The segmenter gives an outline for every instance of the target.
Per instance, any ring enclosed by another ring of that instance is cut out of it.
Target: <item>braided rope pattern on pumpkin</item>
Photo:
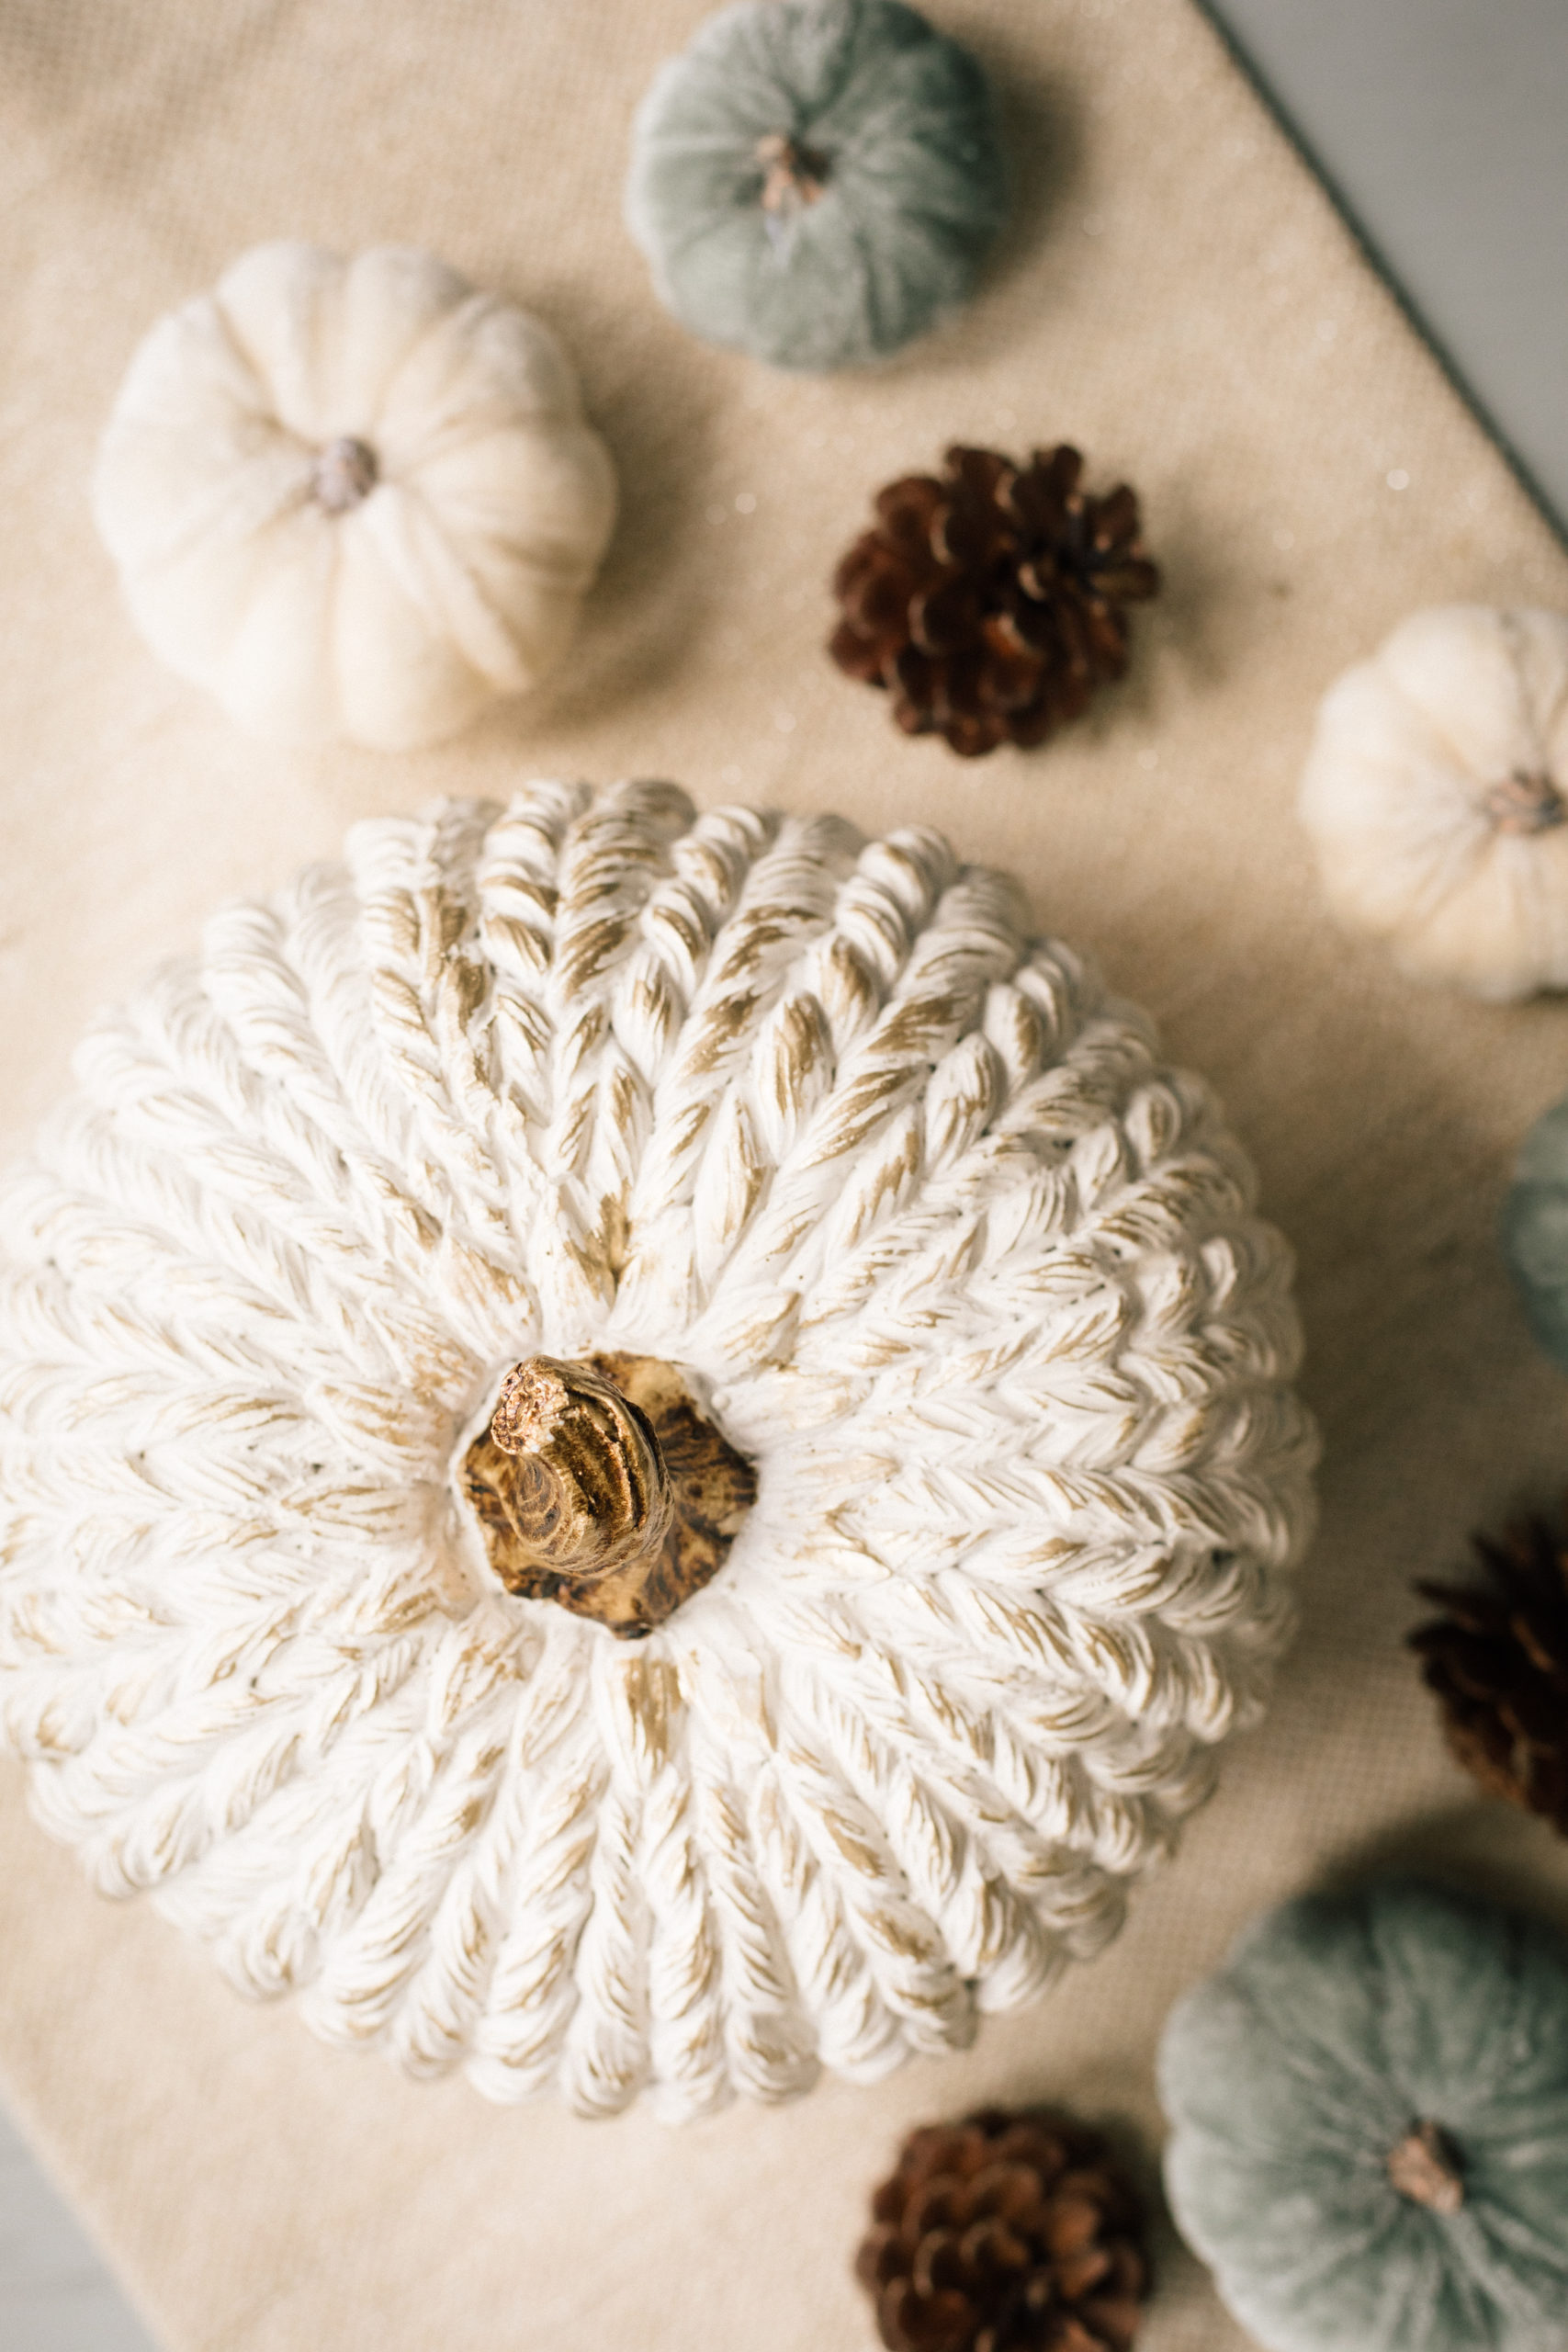
[[[75,1094],[0,1197],[0,1726],[30,1764],[35,1808],[112,1894],[149,1889],[250,1994],[297,1992],[315,2030],[513,2099],[554,2082],[584,2111],[612,2111],[649,2086],[672,2115],[800,2092],[823,2065],[868,2080],[913,2052],[951,2048],[1114,1933],[1127,1892],[1209,1788],[1214,1744],[1256,1712],[1289,1625],[1288,1573],[1307,1535],[1313,1433],[1289,1386],[1298,1346],[1284,1245],[1251,1214],[1248,1174],[1201,1086],[1156,1064],[1148,1028],[1057,944],[1032,941],[1013,888],[915,829],[867,844],[840,822],[693,809],[674,787],[539,785],[512,801],[358,827],[345,861],[212,922],[199,959],[171,966],[84,1042]],[[721,1576],[635,1650],[550,1604],[511,1600],[485,1574],[452,1470],[507,1363],[606,1346],[678,1362],[760,1473],[760,1496]]]

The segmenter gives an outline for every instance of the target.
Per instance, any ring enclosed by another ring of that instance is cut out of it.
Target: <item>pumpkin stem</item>
[[[470,1444],[461,1462],[461,1487],[478,1519],[492,1570],[508,1591],[524,1598],[551,1600],[628,1639],[644,1637],[717,1572],[756,1496],[756,1474],[702,1413],[676,1369],[657,1359],[607,1353],[574,1362],[537,1356],[513,1366],[503,1380],[487,1431]]]
[[[1440,2215],[1450,2216],[1461,2211],[1465,2200],[1462,2154],[1450,2136],[1434,2120],[1418,2120],[1389,2154],[1385,2164],[1391,2184],[1401,2196]]]
[[[824,194],[829,167],[827,156],[783,132],[764,135],[758,141],[753,153],[765,173],[760,198],[764,212],[785,223],[801,210],[818,202]]]
[[[379,479],[379,465],[375,452],[366,442],[348,435],[333,439],[317,456],[310,476],[310,492],[321,505],[333,514],[349,511],[368,496]]]
[[[1507,779],[1493,786],[1484,797],[1483,810],[1496,831],[1514,835],[1529,835],[1553,828],[1568,819],[1568,803],[1545,771],[1533,774],[1516,769]]]

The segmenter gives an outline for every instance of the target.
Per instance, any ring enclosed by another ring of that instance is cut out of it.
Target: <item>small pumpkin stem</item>
[[[1389,2154],[1386,2165],[1390,2181],[1399,2195],[1439,2215],[1450,2216],[1461,2211],[1465,2200],[1462,2155],[1450,2136],[1433,2120],[1418,2120]]]
[[[822,198],[829,169],[828,158],[786,133],[769,133],[758,141],[754,153],[764,173],[761,201],[764,212],[784,221]]]
[[[345,513],[363,502],[375,488],[379,478],[379,464],[375,451],[363,440],[345,435],[326,445],[318,454],[310,476],[310,493],[331,514]]]
[[[1528,836],[1553,828],[1568,819],[1568,802],[1545,771],[1530,773],[1516,769],[1508,778],[1493,786],[1484,797],[1483,810],[1496,831],[1507,834]]]
[[[552,1600],[629,1639],[648,1634],[718,1570],[756,1495],[755,1473],[701,1412],[676,1370],[656,1359],[609,1353],[574,1362],[536,1356],[513,1367],[502,1384],[488,1430],[468,1447],[460,1470],[464,1491],[478,1518],[491,1567],[503,1586],[518,1597]]]

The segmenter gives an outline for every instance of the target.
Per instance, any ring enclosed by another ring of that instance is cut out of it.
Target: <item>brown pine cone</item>
[[[1424,1582],[1416,1589],[1447,1612],[1412,1633],[1409,1645],[1423,1657],[1423,1679],[1440,1700],[1448,1745],[1484,1788],[1547,1817],[1560,1833],[1568,1835],[1568,1548],[1546,1521],[1536,1518],[1513,1527],[1501,1544],[1479,1535],[1472,1540],[1491,1581],[1484,1589]]]
[[[828,646],[832,659],[847,674],[892,692],[894,718],[908,734],[939,733],[962,756],[980,756],[1007,741],[1033,747],[1086,708],[1097,686],[1122,676],[1127,662],[1127,606],[1156,595],[1160,576],[1141,545],[1137,497],[1125,484],[1095,498],[1079,488],[1084,460],[1065,444],[1017,466],[999,452],[957,446],[947,450],[942,476],[915,475],[890,483],[875,498],[876,523],[847,551],[832,583],[843,615]]]
[[[959,2123],[919,2128],[907,2140],[893,2176],[874,2193],[872,2228],[858,2252],[856,2274],[874,2298],[881,2341],[894,2352],[1122,2352],[1133,2343],[1147,2283],[1138,2202],[1100,2134],[1067,2117],[986,2109]]]

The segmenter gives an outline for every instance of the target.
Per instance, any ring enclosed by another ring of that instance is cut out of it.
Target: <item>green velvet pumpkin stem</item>
[[[1388,2154],[1387,2170],[1390,2182],[1402,2197],[1436,2213],[1449,2217],[1460,2211],[1465,2201],[1462,2154],[1446,2132],[1433,2120],[1418,2120]]]
[[[829,169],[828,157],[786,134],[774,132],[759,139],[755,152],[765,175],[761,195],[761,204],[766,213],[786,217],[820,200]]]

